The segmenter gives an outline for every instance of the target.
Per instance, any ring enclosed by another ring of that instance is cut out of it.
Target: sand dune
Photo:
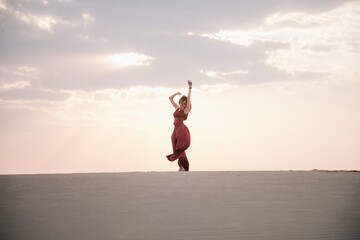
[[[41,240],[57,239],[61,240],[122,239],[338,239],[360,239],[360,174],[356,172],[276,171],[272,172],[145,172],[123,173],[61,174],[37,175],[0,175],[0,214],[1,218],[0,239],[32,239]]]

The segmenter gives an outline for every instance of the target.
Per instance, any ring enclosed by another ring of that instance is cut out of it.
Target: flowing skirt
[[[170,162],[179,159],[178,162],[179,167],[183,167],[186,171],[189,171],[189,164],[185,151],[189,148],[191,140],[190,133],[186,125],[185,124],[181,124],[177,126],[176,125],[173,132],[171,136],[173,150],[173,154],[171,154],[166,156]]]

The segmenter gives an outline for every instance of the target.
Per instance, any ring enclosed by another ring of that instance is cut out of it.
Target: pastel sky
[[[191,171],[354,169],[360,168],[360,1],[330,0],[257,0],[189,1],[94,1],[58,0],[50,1],[22,0],[0,0],[0,174],[150,171],[177,171],[177,164],[168,161],[165,156],[172,153],[170,136],[173,130],[173,108],[168,99],[170,95],[179,91],[187,95],[187,79],[193,82],[192,111],[185,123],[191,131],[191,145],[187,152]]]

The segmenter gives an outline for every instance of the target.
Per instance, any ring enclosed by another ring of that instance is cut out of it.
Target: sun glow
[[[107,61],[114,64],[114,65],[119,67],[136,66],[141,66],[150,65],[149,61],[148,63],[147,61],[154,58],[145,55],[131,52],[130,53],[126,53],[114,54],[106,57],[106,61]]]

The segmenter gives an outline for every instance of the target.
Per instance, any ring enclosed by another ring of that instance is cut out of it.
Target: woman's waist
[[[174,120],[174,124],[182,124],[184,121],[184,119],[180,118],[175,118]]]
[[[187,126],[183,123],[185,122],[174,122],[175,129],[176,128],[182,126]]]

